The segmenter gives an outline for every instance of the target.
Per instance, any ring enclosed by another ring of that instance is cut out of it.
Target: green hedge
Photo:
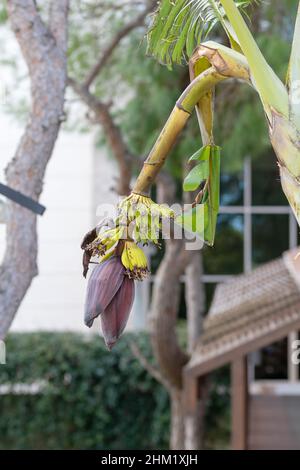
[[[0,449],[159,449],[168,447],[169,417],[169,406],[168,397],[164,389],[148,375],[131,353],[129,345],[130,335],[125,335],[111,353],[107,352],[101,339],[96,336],[88,340],[78,335],[53,333],[11,334],[6,341],[7,355],[7,364],[0,367],[0,384],[31,383],[38,380],[46,380],[49,384],[43,392],[37,395],[1,395],[0,400]],[[147,356],[151,353],[149,343],[145,334],[134,338]]]
[[[161,449],[168,448],[169,430],[169,401],[166,391],[147,373],[133,356],[130,349],[130,341],[136,341],[145,355],[151,358],[151,350],[147,334],[124,335],[111,353],[107,351],[101,338],[97,336],[88,338],[70,333],[11,334],[6,341],[7,357],[7,365],[0,365],[0,386],[4,384],[30,384],[42,380],[48,384],[42,393],[34,395],[19,395],[9,394],[0,396],[0,449]],[[207,448],[222,448],[227,446],[229,434],[229,380],[228,367],[219,371],[211,377],[211,392],[207,408],[205,442]]]

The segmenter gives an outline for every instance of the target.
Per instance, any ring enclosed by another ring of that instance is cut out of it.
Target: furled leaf
[[[204,237],[205,243],[209,245],[209,246],[213,246],[215,237],[216,228],[218,211],[217,211],[211,206],[207,203],[205,203],[204,206]]]
[[[181,63],[191,56],[194,49],[211,31],[217,23],[221,23],[232,44],[233,48],[239,49],[239,45],[229,22],[226,22],[226,16],[223,8],[219,0],[161,0],[148,33],[148,52],[169,66],[173,63]],[[235,1],[238,8],[246,14],[246,10],[249,5],[258,2],[258,0]]]
[[[220,191],[220,147],[215,146],[212,149],[210,160],[210,180],[209,189],[211,206],[218,211],[219,207]]]
[[[208,245],[212,246],[214,243],[216,229],[218,210],[219,212],[220,186],[220,147],[214,146],[212,149],[210,157],[210,172],[208,190],[208,197],[204,205],[204,235],[205,241]]]

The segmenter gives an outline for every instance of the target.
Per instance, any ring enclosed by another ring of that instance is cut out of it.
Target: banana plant
[[[164,218],[173,219],[176,215],[167,207],[155,203],[150,197],[150,189],[177,138],[195,109],[197,114],[203,146],[189,160],[194,166],[184,180],[183,187],[185,191],[198,191],[191,209],[176,218],[176,222],[199,236],[209,245],[213,245],[219,207],[220,157],[220,147],[214,143],[213,129],[214,93],[216,86],[229,79],[235,79],[255,89],[263,107],[269,129],[270,140],[277,156],[282,187],[299,224],[300,220],[300,18],[300,2],[297,16],[286,85],[282,83],[265,59],[250,31],[244,18],[248,6],[257,0],[161,0],[148,35],[148,51],[170,67],[173,62],[181,62],[188,57],[191,82],[178,99],[165,125],[146,160],[130,195],[122,200],[118,207],[118,215],[113,228],[103,226],[88,233],[83,240],[82,247],[84,251],[83,262],[85,276],[92,256],[97,255],[101,264],[93,273],[89,280],[86,307],[86,322],[89,327],[96,316],[101,314],[104,334],[109,348],[113,346],[122,332],[128,319],[134,294],[133,279],[142,280],[148,274],[147,259],[136,243],[158,242],[159,232]],[[229,39],[230,47],[206,40],[208,35],[217,23],[221,24]]]
[[[209,245],[213,245],[219,207],[220,147],[214,142],[213,127],[215,88],[227,80],[234,79],[254,89],[263,106],[269,130],[270,141],[276,153],[282,187],[299,224],[300,220],[300,35],[300,2],[297,15],[286,84],[281,81],[267,62],[252,35],[245,20],[248,6],[258,0],[160,0],[148,34],[148,51],[170,67],[174,63],[188,61],[191,81],[177,101],[165,125],[147,158],[130,195],[119,204],[115,228],[106,229],[87,237],[83,244],[85,273],[91,256],[97,254],[102,262],[117,253],[121,254],[126,248],[125,240],[144,243],[151,241],[158,244],[158,233],[163,218],[176,218],[176,222],[199,236]],[[182,184],[185,191],[198,191],[191,209],[177,217],[170,209],[151,200],[150,189],[176,140],[195,109],[197,114],[203,146],[189,160],[194,165]],[[218,22],[222,26],[229,39],[230,47],[207,40],[207,36]],[[130,268],[134,278],[141,279],[147,270],[145,264],[137,261],[138,257],[133,257]]]
[[[148,51],[170,67],[174,63],[180,63],[188,57],[191,83],[177,104],[182,112],[191,113],[193,105],[197,112],[204,148],[210,148],[212,155],[215,147],[213,136],[213,113],[214,91],[216,85],[230,78],[236,78],[252,87],[256,91],[264,109],[269,130],[269,137],[277,157],[282,187],[296,218],[300,222],[300,57],[300,3],[297,15],[286,84],[283,83],[268,64],[251,33],[243,16],[247,15],[246,8],[257,0],[238,1],[228,0],[161,0],[148,35]],[[203,178],[205,191],[200,191],[205,210],[204,214],[206,221],[204,238],[207,243],[212,244],[214,235],[211,225],[216,223],[217,200],[219,188],[217,182],[220,163],[212,165],[218,157],[211,157],[209,166],[200,163],[205,153],[203,149],[193,159],[198,160],[198,164],[187,177],[184,184],[184,190],[194,190]],[[231,48],[208,40],[203,42],[217,23],[220,23],[228,37]],[[178,123],[175,118],[174,130]]]

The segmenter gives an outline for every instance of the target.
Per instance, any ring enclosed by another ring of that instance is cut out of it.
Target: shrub
[[[16,395],[12,394],[2,395],[0,402],[0,449],[160,449],[168,447],[169,419],[169,405],[167,393],[156,381],[152,379],[133,356],[130,349],[131,335],[125,335],[111,353],[106,350],[101,340],[96,336],[89,338],[70,333],[11,334],[6,341],[7,353],[7,364],[0,367],[0,385],[24,383],[29,384],[42,380],[47,382],[45,388],[37,394]],[[150,356],[150,345],[146,335],[141,334],[134,337],[146,356]]]
[[[162,386],[152,379],[132,354],[130,347],[131,340],[137,342],[144,355],[151,359],[151,349],[147,334],[124,335],[111,353],[107,351],[102,341],[98,336],[86,337],[71,333],[29,333],[9,335],[6,342],[7,364],[0,367],[0,392],[4,385],[30,384],[44,382],[46,386],[37,394],[2,394],[0,400],[0,449],[103,449],[107,450],[122,449],[140,449],[147,450],[168,448],[170,412],[167,392]],[[206,411],[206,421],[205,444],[206,448],[225,448],[228,444],[230,423],[229,406],[229,371],[227,367],[211,375],[211,392]]]

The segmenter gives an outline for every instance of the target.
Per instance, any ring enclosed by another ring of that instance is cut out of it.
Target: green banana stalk
[[[240,11],[242,3],[250,5],[251,1],[241,2],[230,0],[168,0],[161,0],[158,11],[148,35],[149,45],[149,52],[165,62],[169,65],[173,62],[180,62],[191,49],[191,43],[209,32],[218,20],[221,24],[230,40],[231,48],[212,42],[201,43],[191,56],[189,63],[192,84],[199,78],[199,84],[207,72],[212,69],[225,79],[231,77],[241,79],[256,90],[264,108],[268,126],[270,140],[277,157],[282,188],[300,225],[300,2],[297,16],[289,66],[287,85],[283,84],[267,62],[253,37]],[[213,136],[213,112],[214,86],[222,80],[217,80],[205,93],[196,86],[194,92],[199,95],[195,107],[197,112],[203,145],[214,145]],[[165,13],[169,22],[160,22]],[[197,170],[192,169],[192,174],[188,178],[194,177]],[[174,24],[170,20],[175,13]]]
[[[270,140],[277,156],[282,188],[300,225],[300,2],[297,16],[286,85],[281,82],[264,58],[237,7],[251,2],[251,0],[161,0],[158,14],[150,31],[150,51],[166,59],[169,66],[172,60],[180,61],[184,47],[190,56],[189,65],[191,83],[179,98],[170,116],[144,164],[130,195],[119,204],[118,215],[114,228],[101,231],[93,230],[86,235],[82,243],[84,276],[86,276],[91,257],[97,255],[100,263],[89,278],[85,308],[85,323],[90,327],[96,317],[101,316],[102,329],[107,347],[111,349],[125,328],[134,298],[134,279],[141,280],[148,274],[147,259],[137,243],[146,244],[150,241],[157,244],[162,218],[173,219],[187,230],[196,234],[209,245],[213,245],[214,241],[219,207],[220,179],[220,147],[215,144],[213,133],[214,88],[226,80],[234,78],[256,89],[263,106],[268,124]],[[156,203],[149,198],[149,191],[178,136],[195,108],[204,146],[188,159],[192,167],[183,184],[184,191],[198,191],[191,209],[176,217],[172,210]],[[193,42],[209,32],[218,19],[228,36],[231,48],[210,41],[202,42],[193,51]],[[189,7],[195,17],[189,14]],[[176,43],[176,34],[180,36]]]
[[[297,220],[300,225],[300,107],[294,92],[295,86],[300,79],[300,2],[297,16],[288,74],[288,82],[287,87],[282,83],[265,60],[233,0],[220,0],[237,37],[241,48],[248,62],[253,85],[259,94],[266,113],[268,123],[270,139],[278,160],[282,187]]]
[[[161,0],[157,14],[149,33],[149,51],[170,65],[172,61],[178,61],[188,52],[190,56],[189,65],[191,83],[179,98],[166,123],[147,158],[130,195],[120,203],[115,228],[110,231],[105,231],[85,247],[84,262],[85,275],[92,254],[99,253],[100,263],[114,254],[121,238],[144,244],[150,242],[158,244],[158,232],[161,227],[161,219],[175,217],[172,211],[155,203],[149,196],[150,188],[165,162],[168,155],[177,138],[195,109],[204,146],[189,159],[193,166],[184,181],[183,188],[187,191],[199,190],[191,209],[174,220],[190,231],[198,235],[209,245],[213,246],[219,207],[220,147],[215,144],[213,135],[215,87],[224,81],[234,78],[256,90],[264,109],[269,129],[270,140],[277,156],[282,188],[300,225],[300,37],[300,2],[297,16],[289,66],[287,84],[284,85],[264,58],[239,10],[243,4],[250,4],[251,0],[242,2],[231,0]],[[194,42],[209,32],[218,19],[230,39],[231,48],[211,41],[201,42],[192,52]],[[138,256],[139,264],[131,270],[137,278],[142,278],[146,272],[143,259]],[[127,270],[131,263],[125,252],[123,259]]]

